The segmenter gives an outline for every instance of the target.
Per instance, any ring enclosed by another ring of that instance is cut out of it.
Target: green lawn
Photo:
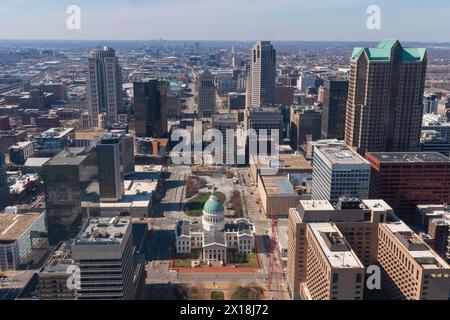
[[[211,300],[224,300],[224,293],[220,291],[215,291],[211,292]]]
[[[256,254],[248,254],[240,255],[235,252],[229,252],[228,260],[228,264],[230,264],[234,265],[238,268],[257,268],[258,266]]]
[[[204,205],[209,198],[211,194],[212,193],[206,193],[204,194],[200,194],[196,196],[187,203],[185,207],[185,213],[189,216],[194,217],[198,217],[202,215],[202,213]],[[226,198],[224,194],[220,192],[216,192],[216,196],[218,197],[221,202],[224,202]]]

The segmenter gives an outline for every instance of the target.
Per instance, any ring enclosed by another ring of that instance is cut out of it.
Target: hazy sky
[[[220,0],[46,0],[0,0],[0,39],[81,39],[104,40],[118,39],[143,40],[161,38],[171,40],[251,40],[259,39],[278,40],[379,40],[383,38],[398,38],[403,41],[450,41],[450,0]],[[368,5],[378,5],[381,9],[381,30],[371,31],[365,26],[368,16],[366,12]],[[81,30],[67,30],[66,23],[68,16],[66,10],[69,5],[78,5],[81,9]]]

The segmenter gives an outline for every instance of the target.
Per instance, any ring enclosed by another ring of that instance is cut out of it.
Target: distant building
[[[231,92],[232,93],[228,93],[228,107],[229,111],[238,109],[245,108],[245,99],[246,101],[245,93],[241,93]]]
[[[333,139],[344,140],[345,136],[345,122],[348,93],[348,80],[344,79],[328,79],[324,81],[323,92],[323,101],[322,126],[321,135],[322,139]]]
[[[314,107],[292,106],[290,109],[290,122],[289,131],[290,129],[289,137],[292,149],[299,150],[300,146],[308,142],[320,139],[321,135],[322,111],[318,108]]]
[[[429,94],[425,94],[423,98],[423,103],[424,107],[423,112],[424,114],[433,113],[437,113],[439,104],[439,100],[437,95],[435,94],[431,94],[427,93]]]
[[[107,202],[111,201],[112,202],[120,200],[124,194],[124,175],[123,166],[121,166],[120,151],[120,138],[115,136],[104,136],[100,141],[96,148],[98,156],[98,176],[99,182],[100,200]]]
[[[1,211],[9,204],[10,198],[10,192],[8,183],[7,168],[6,164],[5,163],[4,155],[0,149],[0,211]]]
[[[446,204],[439,205],[418,205],[419,225],[424,232],[431,237],[432,244],[431,247],[444,259],[448,262],[450,262],[450,205]]]
[[[406,153],[402,152],[382,153],[371,152],[366,154],[366,158],[372,165],[370,194],[371,198],[380,198],[385,200],[389,205],[393,207],[397,215],[403,220],[408,223],[413,223],[416,219],[416,206],[422,204],[450,203],[450,159],[439,153]]]
[[[1,151],[5,154],[9,152],[10,147],[18,142],[25,141],[27,138],[27,132],[24,130],[17,130],[13,129],[13,130],[0,131],[0,151]]]
[[[358,154],[347,147],[341,146],[321,146],[319,145],[314,147],[313,164],[312,197],[315,200],[327,200],[336,201],[342,197],[365,199],[369,199],[369,192],[371,168],[369,162]]]
[[[216,91],[214,83],[214,77],[211,72],[207,68],[203,72],[198,75],[197,82],[197,95],[198,103],[197,101],[198,109],[198,113],[199,117],[203,118],[207,118],[211,117],[216,110]]]
[[[276,51],[270,42],[271,41],[257,41],[251,51],[250,70],[247,79],[247,101],[246,108],[255,107],[263,107],[272,106],[275,101],[275,89],[276,67]]]
[[[384,40],[375,48],[355,48],[351,58],[349,88],[349,94],[347,106],[345,140],[348,145],[364,156],[365,152],[404,152],[420,150],[420,134],[423,110],[423,101],[427,62],[427,56],[426,49],[418,48],[405,48],[396,40]]]
[[[134,82],[134,108],[135,128],[136,136],[141,138],[145,137],[162,138],[167,134],[167,120],[168,104],[167,82],[153,79],[141,82]]]
[[[297,83],[297,87],[302,93],[306,93],[309,87],[310,88],[315,88],[316,84],[317,76],[314,74],[307,73],[303,73],[299,78]]]
[[[52,128],[48,130],[36,136],[35,135],[36,145],[36,152],[38,156],[43,157],[51,157],[57,154],[62,151],[66,148],[71,147],[75,139],[75,132],[74,128]]]
[[[295,87],[289,86],[277,86],[275,89],[275,93],[274,104],[281,105],[289,106],[293,104],[294,100],[294,93]]]
[[[438,152],[446,156],[450,156],[450,141],[448,141],[442,137],[441,132],[434,130],[422,130],[421,135],[421,152]]]
[[[122,81],[122,74],[120,66],[114,50],[106,46],[101,46],[89,52],[87,76],[88,82],[88,97],[90,109],[91,123],[94,127],[99,127],[98,115],[103,113],[106,114],[106,123],[117,123],[119,113],[121,113],[123,106]]]
[[[34,143],[31,141],[25,141],[23,142],[19,142],[16,144],[10,147],[9,152],[9,158],[12,163],[16,164],[23,165],[27,159],[34,155]]]

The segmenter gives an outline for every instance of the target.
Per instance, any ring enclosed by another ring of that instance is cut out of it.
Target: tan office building
[[[381,223],[378,232],[378,238],[379,242],[377,259],[382,271],[381,284],[384,292],[390,299],[427,300],[448,300],[450,293],[450,266],[421,239],[402,221]]]
[[[306,232],[307,247],[306,256],[308,262],[306,271],[305,280],[301,285],[301,296],[303,300],[362,300],[363,296],[364,282],[364,267],[339,230],[334,224],[328,223],[313,223],[307,225]]]
[[[368,266],[376,263],[377,241],[377,235],[378,225],[380,221],[386,221],[386,217],[394,211],[382,200],[365,200],[343,199],[336,203],[331,203],[325,200],[301,200],[296,208],[291,208],[289,212],[288,264],[287,270],[288,280],[288,287],[292,296],[297,299],[300,295],[300,284],[307,282],[307,273],[309,261],[307,253],[308,249],[307,228],[309,224],[318,223],[333,222],[346,239],[348,243],[364,266]]]

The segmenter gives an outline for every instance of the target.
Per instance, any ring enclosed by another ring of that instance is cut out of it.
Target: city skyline
[[[391,4],[387,1],[347,0],[339,2],[328,0],[317,3],[300,0],[281,0],[274,9],[272,2],[265,0],[228,1],[224,3],[209,0],[187,1],[174,0],[168,1],[154,1],[130,0],[125,3],[115,0],[106,2],[102,0],[94,4],[84,0],[74,1],[48,1],[42,3],[26,0],[17,1],[5,0],[0,5],[0,30],[8,30],[0,33],[0,39],[34,40],[38,39],[105,40],[140,40],[147,39],[194,40],[229,40],[248,41],[258,39],[270,39],[274,41],[308,41],[312,40],[325,41],[373,41],[383,38],[399,38],[403,41],[426,41],[445,42],[450,40],[442,36],[450,32],[450,25],[445,23],[446,14],[450,9],[450,4],[444,0],[433,0],[426,3],[401,0]],[[367,8],[373,4],[381,8],[381,30],[369,30],[366,25],[368,17]],[[77,5],[81,10],[81,30],[69,30],[65,25],[70,15],[66,12],[69,5]],[[213,28],[205,28],[209,23]]]

